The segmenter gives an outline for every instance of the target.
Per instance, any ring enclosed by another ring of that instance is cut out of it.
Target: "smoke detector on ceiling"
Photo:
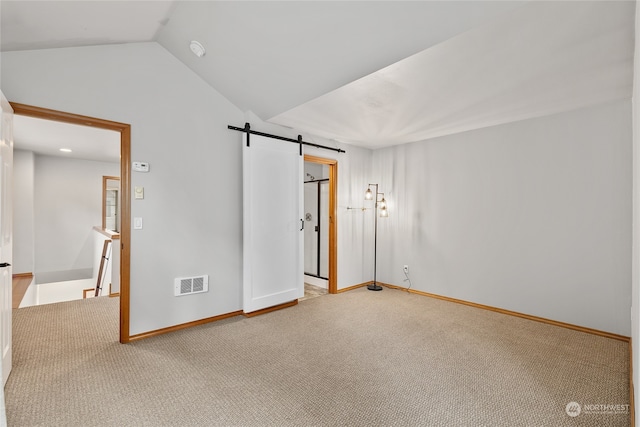
[[[197,41],[194,40],[190,42],[190,48],[193,53],[198,57],[202,57],[205,55],[206,51],[203,45]]]

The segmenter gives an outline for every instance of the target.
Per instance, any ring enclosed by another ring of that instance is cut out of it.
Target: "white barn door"
[[[248,136],[245,132],[243,139],[243,312],[248,313],[290,302],[304,296],[303,257],[303,157],[300,153],[300,146],[293,143],[250,134],[250,146],[246,142]]]

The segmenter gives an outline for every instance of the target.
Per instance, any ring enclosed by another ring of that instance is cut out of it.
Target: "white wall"
[[[632,362],[634,392],[636,414],[640,412],[640,392],[638,388],[640,381],[640,350],[638,346],[640,339],[640,168],[640,68],[640,8],[636,6],[635,32],[634,77],[633,102],[633,221],[632,283],[631,324],[632,352],[633,357]],[[636,416],[636,426],[640,426],[640,417]]]
[[[93,227],[102,225],[102,176],[119,176],[120,164],[71,159],[60,157],[35,155],[34,197],[35,221],[35,274],[37,283],[42,283],[91,278],[93,271],[94,254]]]
[[[227,130],[227,124],[243,124],[243,114],[234,106],[156,43],[134,44],[13,52],[3,52],[1,58],[1,82],[3,93],[12,101],[127,123],[132,125],[132,160],[150,162],[150,173],[132,173],[132,186],[145,186],[145,200],[131,200],[132,217],[143,217],[144,230],[131,230],[131,308],[130,331],[133,335],[234,311],[241,309],[241,213],[242,205],[240,133]],[[177,298],[173,296],[173,278],[209,273],[209,293]]]
[[[305,174],[312,175],[316,181],[321,179],[328,178],[328,166],[321,164],[314,163],[308,162],[304,162],[304,173],[305,171],[304,181],[309,181],[312,179]]]
[[[227,125],[241,126],[251,114],[244,114],[156,43],[133,44],[12,52],[4,52],[0,55],[2,92],[12,101],[132,124],[132,160],[150,162],[150,173],[132,173],[132,186],[145,186],[145,200],[132,200],[132,217],[143,217],[144,230],[132,230],[131,257],[131,306],[130,331],[133,335],[234,311],[241,309],[242,231],[241,133],[228,130]],[[345,207],[359,200],[367,181],[366,174],[370,166],[371,154],[369,150],[347,147],[348,155],[310,148],[307,153],[339,160],[338,286],[342,288],[363,282],[370,265],[369,257],[364,257],[365,238],[362,217],[347,212]],[[173,278],[202,274],[210,274],[209,293],[177,298],[173,295]],[[257,129],[270,132],[267,125],[260,129],[258,120],[249,120]],[[293,132],[274,125],[285,136]]]
[[[338,237],[337,241],[338,259],[338,289],[342,289],[371,280],[370,275],[373,267],[373,260],[369,255],[369,249],[372,245],[372,237],[373,223],[367,212],[359,210],[348,210],[347,207],[362,207],[364,203],[364,193],[369,179],[372,151],[347,145],[340,145],[347,153],[340,153],[308,147],[304,150],[306,154],[338,160],[338,184],[337,205]],[[331,145],[330,141],[325,141],[325,145]],[[321,139],[315,138],[316,143]]]
[[[33,152],[21,150],[14,150],[13,191],[13,274],[28,273],[33,273],[35,270],[34,255],[35,251],[34,246],[34,170],[35,160]]]
[[[380,221],[378,275],[380,281],[405,286],[402,265],[408,264],[413,285],[415,289],[624,335],[630,336],[632,169],[631,105],[628,100],[577,111],[503,125],[376,151],[373,155],[373,169],[389,204],[390,217]]]

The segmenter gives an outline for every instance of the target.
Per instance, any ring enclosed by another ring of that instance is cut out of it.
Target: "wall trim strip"
[[[429,297],[442,300],[456,303],[509,315],[561,327],[613,339],[630,343],[631,338],[626,336],[568,323],[558,321],[550,319],[509,310],[463,300],[426,292],[394,285],[379,282],[380,285],[393,289],[396,289]]]
[[[298,300],[294,300],[289,302],[270,307],[255,311],[247,313],[243,312],[244,316],[249,318],[264,314],[282,309],[297,305],[298,304]]]
[[[212,317],[190,322],[156,330],[134,335],[129,337],[130,341],[136,341],[180,330],[213,322],[236,316],[243,314],[241,310],[232,312]]]

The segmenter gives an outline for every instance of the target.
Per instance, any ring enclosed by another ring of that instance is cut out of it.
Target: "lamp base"
[[[382,286],[377,285],[376,283],[372,283],[367,286],[367,289],[373,291],[380,291],[383,289]]]

